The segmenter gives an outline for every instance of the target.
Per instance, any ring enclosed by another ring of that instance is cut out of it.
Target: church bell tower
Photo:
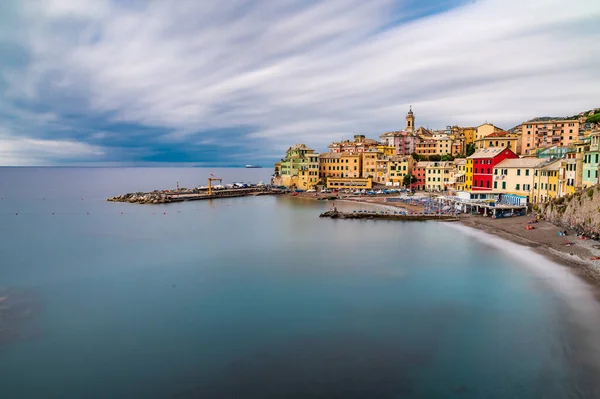
[[[415,121],[414,115],[412,111],[412,106],[410,106],[409,111],[406,117],[406,124],[405,131],[412,133],[414,132],[414,119]]]

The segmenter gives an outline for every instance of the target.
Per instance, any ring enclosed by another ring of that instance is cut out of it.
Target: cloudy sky
[[[412,105],[419,125],[438,129],[450,124],[477,125],[488,121],[507,129],[531,117],[568,115],[600,106],[600,1],[594,0],[276,0],[188,0],[51,0],[31,1],[1,0],[0,5],[0,165],[32,165],[147,162],[192,162],[218,165],[269,164],[279,158],[288,146],[301,141],[320,151],[330,142],[359,133],[375,137],[386,131],[402,129],[408,105]]]

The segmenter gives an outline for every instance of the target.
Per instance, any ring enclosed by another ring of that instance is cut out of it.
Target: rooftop
[[[501,131],[503,132],[495,132],[488,135],[481,139],[496,138],[515,138],[517,137],[516,134],[505,131]]]
[[[290,146],[290,150],[299,150],[310,151],[314,151],[314,150],[308,147],[304,144],[297,144],[291,147]]]
[[[546,162],[544,159],[535,158],[531,158],[527,158],[505,159],[499,163],[494,167],[499,168],[533,168],[538,166]]]
[[[501,153],[506,150],[510,151],[509,149],[502,147],[491,147],[484,149],[480,149],[470,156],[468,158],[472,159],[487,158],[493,158],[500,154]]]

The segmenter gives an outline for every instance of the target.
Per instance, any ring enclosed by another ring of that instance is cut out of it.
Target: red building
[[[472,190],[491,190],[493,186],[493,167],[505,159],[513,159],[518,157],[514,152],[507,148],[501,147],[490,147],[485,149],[480,149],[468,158],[473,160]]]
[[[418,190],[425,190],[426,172],[426,168],[429,162],[421,162],[417,162],[413,167],[413,171],[412,173],[415,179],[411,185],[411,188]]]

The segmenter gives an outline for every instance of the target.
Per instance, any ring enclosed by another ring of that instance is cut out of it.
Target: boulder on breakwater
[[[153,191],[155,192],[147,193],[140,192],[136,193],[130,193],[113,197],[107,199],[107,201],[116,202],[123,202],[143,204],[159,204],[168,203],[172,202],[171,198],[164,192]]]
[[[340,212],[335,209],[334,210],[325,212],[319,215],[322,217],[326,217],[334,219],[379,219],[388,220],[411,221],[425,221],[429,220],[446,221],[455,221],[459,219],[455,216],[451,215],[429,214],[409,214],[389,213],[389,211],[368,212],[352,213]]]

